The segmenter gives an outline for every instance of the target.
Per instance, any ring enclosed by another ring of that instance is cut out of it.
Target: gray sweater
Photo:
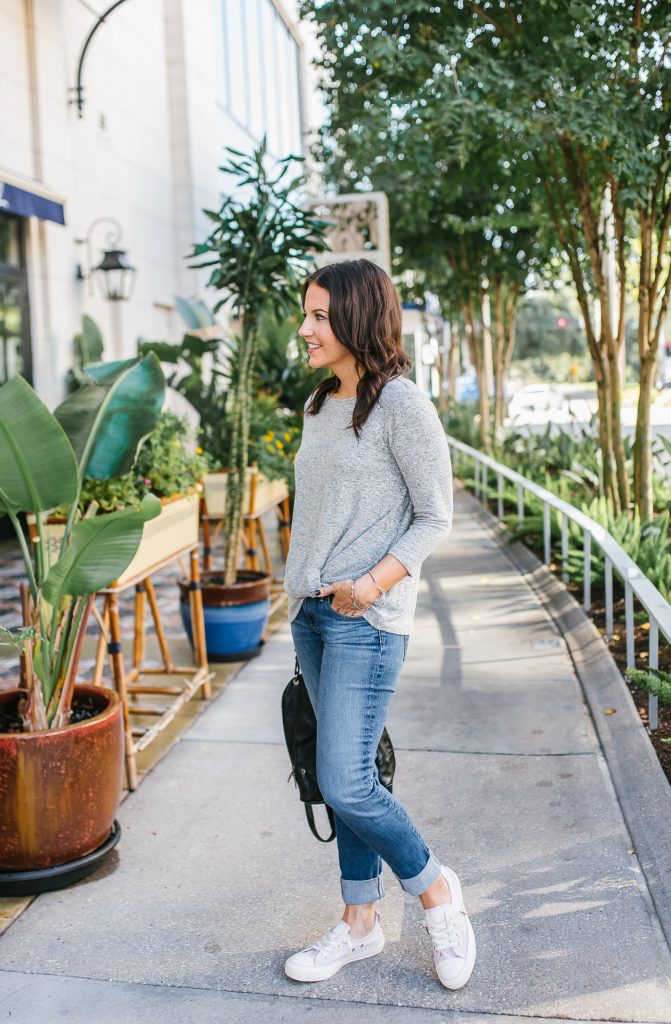
[[[388,554],[395,556],[410,574],[389,590],[362,614],[375,629],[409,635],[416,605],[421,563],[452,527],[452,483],[450,459],[445,434],[433,404],[410,379],[398,376],[385,385],[357,440],[350,425],[356,399],[327,398],[317,416],[306,414],[301,444],[295,460],[296,496],[284,585],[289,598],[289,620],[296,618],[304,598],[340,579],[357,578]]]

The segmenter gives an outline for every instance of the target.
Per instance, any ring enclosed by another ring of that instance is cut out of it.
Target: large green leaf
[[[107,586],[121,575],[133,559],[141,540],[144,523],[158,515],[161,510],[161,502],[155,495],[149,494],[142,500],[139,510],[127,509],[80,521],[73,529],[71,542],[66,551],[50,571],[43,585],[43,593],[46,600],[54,607],[63,595],[87,596]]]
[[[104,344],[101,331],[95,321],[89,316],[84,314],[82,321],[82,344],[81,346],[83,366],[94,363],[98,363],[103,357]]]
[[[214,326],[218,323],[204,302],[199,299],[186,299],[176,296],[175,301],[176,306],[182,318],[189,329],[193,330]]]
[[[16,376],[0,387],[0,514],[10,508],[16,511],[36,512],[74,501],[77,494],[77,462],[71,445],[63,429],[32,388],[22,377]]]
[[[132,468],[139,444],[153,429],[164,402],[166,382],[159,361],[154,353],[142,357],[120,362],[95,364],[87,367],[86,372],[91,381],[73,393],[56,409],[54,414],[69,437],[84,475],[88,477],[106,479],[123,475]]]

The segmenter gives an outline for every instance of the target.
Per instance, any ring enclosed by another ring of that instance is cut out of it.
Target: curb
[[[573,597],[545,565],[522,542],[504,543],[502,549],[515,568],[523,574],[558,628],[566,643],[604,756],[622,814],[628,829],[666,941],[671,948],[671,788],[641,720],[628,687],[597,629]],[[501,523],[477,501],[478,514],[501,540]],[[604,715],[605,708],[615,708],[616,714]]]

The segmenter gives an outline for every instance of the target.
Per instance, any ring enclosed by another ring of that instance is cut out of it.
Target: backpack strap
[[[335,837],[335,828],[333,810],[327,805],[325,805],[331,829],[331,835],[327,838],[321,837],[318,832],[314,820],[313,805],[306,802],[305,807],[306,816],[311,830],[316,839],[324,843],[331,842]]]

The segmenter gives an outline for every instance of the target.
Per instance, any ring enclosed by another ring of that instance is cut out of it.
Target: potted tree
[[[193,248],[194,269],[211,268],[208,284],[223,294],[214,306],[214,313],[225,307],[241,322],[238,343],[238,372],[228,391],[229,437],[223,537],[224,572],[207,576],[203,588],[208,657],[221,660],[238,660],[258,654],[270,607],[270,575],[240,570],[239,561],[248,465],[254,366],[262,316],[269,310],[280,316],[289,316],[294,309],[302,278],[314,253],[325,248],[324,223],[310,211],[299,206],[295,198],[302,178],[286,179],[290,165],[301,158],[286,156],[270,174],[266,169],[267,146],[265,138],[251,157],[229,148],[229,160],[220,168],[244,190],[244,201],[233,194],[225,199],[218,211],[204,211],[215,225],[207,239]],[[183,580],[181,606],[186,628],[190,630],[187,584]]]
[[[119,830],[114,820],[122,785],[124,744],[120,702],[114,691],[75,683],[90,608],[96,592],[118,578],[132,559],[140,543],[144,524],[160,513],[160,500],[148,493],[139,506],[100,516],[89,514],[78,518],[78,501],[87,472],[110,475],[133,463],[139,442],[152,427],[163,403],[165,382],[155,356],[109,366],[103,382],[93,380],[76,391],[52,415],[25,380],[16,376],[0,388],[0,514],[10,517],[24,560],[27,582],[22,588],[23,628],[14,633],[4,630],[3,634],[20,652],[17,687],[0,692],[0,896],[34,893],[68,884],[92,870],[118,840]],[[70,509],[58,551],[46,544],[43,515],[64,502]],[[35,514],[38,539],[31,552],[18,517],[23,513]]]

